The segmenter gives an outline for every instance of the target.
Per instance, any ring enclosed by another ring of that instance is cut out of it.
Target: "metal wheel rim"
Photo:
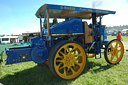
[[[78,44],[74,43],[69,43],[64,45],[57,51],[57,52],[55,56],[54,63],[54,67],[57,74],[61,77],[65,79],[72,79],[80,75],[84,68],[86,63],[86,57],[84,49]]]
[[[122,58],[123,57],[124,49],[123,45],[120,41],[116,40],[115,40],[113,41],[109,44],[109,45],[107,49],[107,58],[109,61],[109,62],[114,64],[119,62]]]

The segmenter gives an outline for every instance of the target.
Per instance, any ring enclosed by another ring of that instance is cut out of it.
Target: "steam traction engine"
[[[111,64],[116,64],[120,62],[123,56],[124,50],[124,48],[122,42],[116,39],[113,40],[108,42],[107,39],[107,33],[105,25],[101,25],[101,21],[103,16],[109,14],[115,14],[115,11],[100,10],[98,9],[86,8],[69,6],[56,5],[46,4],[42,6],[41,6],[36,13],[37,18],[41,19],[40,20],[40,37],[31,38],[30,42],[30,46],[25,47],[9,48],[6,51],[7,57],[6,61],[6,65],[16,63],[24,62],[29,61],[33,61],[38,64],[44,63],[44,62],[48,61],[48,64],[50,69],[53,73],[53,74],[59,78],[66,79],[71,79],[75,78],[81,74],[87,64],[87,58],[95,56],[96,59],[101,57],[101,49],[105,49],[104,51],[104,55],[107,62]],[[54,19],[53,18],[61,19],[65,19],[65,21],[55,24],[50,27],[50,19]],[[92,19],[92,24],[88,25],[88,23],[83,19]],[[97,57],[98,54],[100,54],[100,57]]]

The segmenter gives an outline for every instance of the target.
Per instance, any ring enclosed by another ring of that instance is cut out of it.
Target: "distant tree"
[[[57,18],[54,18],[53,21],[52,25],[57,24],[58,23]]]
[[[6,35],[4,34],[3,34],[2,37]]]
[[[122,25],[118,26],[111,26],[107,27],[107,31],[111,31],[118,30],[128,29],[128,25]]]
[[[13,34],[10,35],[13,36]]]

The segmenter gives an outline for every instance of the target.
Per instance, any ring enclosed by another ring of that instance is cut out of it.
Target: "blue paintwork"
[[[18,63],[22,62],[31,61],[32,60],[31,55],[31,50],[33,50],[29,47],[18,47],[16,48],[11,48],[6,50],[7,57],[6,60],[6,65],[9,64]],[[24,59],[24,57],[25,57],[25,58]]]
[[[34,47],[32,51],[31,52],[31,56],[34,62],[37,63],[41,63],[45,62],[48,58],[48,49],[46,47],[42,48]]]
[[[41,47],[40,43],[44,43],[42,45],[46,44],[44,42],[45,39],[46,41],[46,37],[33,37],[35,38],[31,38],[30,41],[31,45],[30,43],[30,47],[37,47],[35,46],[40,47]]]
[[[48,58],[48,48],[46,47],[45,38],[46,37],[36,37],[34,38],[33,38],[29,41],[31,41],[31,47],[33,48],[31,52],[31,56],[34,62],[37,63],[41,63],[45,62]]]
[[[36,63],[42,63],[46,61],[48,57],[48,49],[46,47],[45,40],[44,42],[45,37],[34,37],[36,38],[32,38],[31,41],[30,39],[31,45],[27,47],[22,47],[8,48],[6,51],[7,57],[6,61],[6,65],[9,64],[17,63],[29,61],[34,61]]]
[[[108,30],[104,29],[103,40],[104,41],[108,40],[107,39],[107,31]]]
[[[100,27],[101,31],[101,41],[103,41],[107,40],[107,30],[105,29],[105,25],[101,25]]]
[[[46,6],[46,9],[42,10],[42,12],[38,15],[36,16],[40,16],[43,12],[46,12],[44,10],[48,9],[52,9],[65,10],[77,11],[88,12],[95,13],[108,14],[115,14],[117,12],[113,11],[106,10],[96,9],[89,8],[79,7],[70,6],[60,5],[47,4],[43,5]]]
[[[79,19],[75,18],[76,19],[67,20],[63,22],[56,24],[51,27],[50,28],[50,33],[53,34],[66,34],[79,33],[83,33],[82,20],[83,19]],[[47,34],[47,30],[48,29],[44,30],[42,34],[46,35]]]
[[[109,14],[115,14],[115,11],[102,10],[98,9],[87,8],[81,7],[68,6],[62,5],[58,5],[46,4],[48,6],[46,7],[50,9],[54,9],[67,10],[77,11],[90,12],[96,13]]]

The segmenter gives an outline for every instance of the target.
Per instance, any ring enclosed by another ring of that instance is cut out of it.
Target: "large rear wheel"
[[[59,78],[66,79],[71,79],[75,78],[81,74],[85,67],[87,60],[87,58],[85,52],[83,48],[79,43],[72,41],[66,41],[62,42],[56,43],[58,44],[54,46],[51,50],[48,60],[50,70],[54,73],[53,74]]]
[[[105,58],[106,61],[111,64],[116,64],[120,62],[123,56],[124,52],[124,47],[121,41],[120,41],[116,39],[115,39],[111,41],[110,41],[105,48],[104,54]]]

